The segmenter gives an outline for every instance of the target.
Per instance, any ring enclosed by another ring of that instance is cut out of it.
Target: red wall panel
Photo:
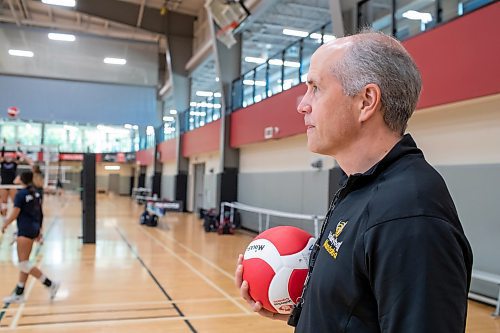
[[[407,40],[403,44],[415,60],[422,74],[423,82],[423,90],[417,108],[424,108],[493,94],[500,93],[500,45],[497,34],[500,29],[500,2],[497,2],[424,33]],[[279,131],[273,138],[285,137],[305,132],[303,117],[295,111],[301,97],[306,91],[305,85],[300,85],[291,89],[235,112],[231,113],[231,134],[230,143],[232,147],[264,141],[264,127],[278,127]]]
[[[141,165],[147,166],[153,164],[154,162],[154,153],[155,149],[153,148],[149,148],[151,149],[141,150],[136,152],[136,161]]]
[[[264,129],[267,127],[277,127],[278,131],[274,134],[273,138],[281,138],[305,132],[305,128],[303,116],[297,112],[297,106],[306,91],[305,83],[245,108],[231,114],[231,126],[230,145],[234,147],[264,140]]]
[[[163,163],[173,161],[175,161],[176,157],[176,150],[177,140],[178,139],[175,138],[164,141],[158,144],[158,151],[160,154],[160,161]]]
[[[206,125],[185,133],[181,136],[182,144],[182,156],[187,157],[198,154],[208,152],[215,151],[219,151],[220,139],[220,130],[221,120],[219,120],[209,123]]]
[[[417,108],[423,108],[465,100],[498,93],[500,92],[500,45],[498,34],[500,30],[500,1],[454,20],[426,33],[414,37],[403,43],[415,60],[422,74],[423,82],[423,89],[419,103]]]

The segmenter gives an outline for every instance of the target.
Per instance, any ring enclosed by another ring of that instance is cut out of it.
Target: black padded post
[[[95,154],[88,153],[84,154],[82,177],[82,225],[83,243],[86,244],[88,243],[95,244],[96,238],[96,158]]]

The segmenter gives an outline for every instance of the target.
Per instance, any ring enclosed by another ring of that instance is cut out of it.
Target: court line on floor
[[[55,304],[54,307],[61,306],[65,309],[84,308],[107,307],[133,306],[148,305],[166,305],[174,303],[179,304],[207,303],[219,302],[222,301],[229,302],[228,298],[222,297],[218,298],[192,299],[169,301],[170,300],[160,301],[131,302],[113,303],[107,303],[85,304],[77,304],[63,305]],[[47,305],[41,305],[37,306],[36,305],[32,306],[26,306],[24,311],[42,309],[46,309]],[[17,308],[6,309],[6,312],[14,312]],[[241,300],[241,297],[232,297],[236,300]]]
[[[197,275],[208,284],[228,299],[235,305],[239,308],[246,313],[252,312],[249,310],[226,292],[212,281],[205,276],[197,269],[172,250],[167,247],[164,243],[159,240],[154,236],[143,230],[143,227],[137,226],[139,230],[157,243],[168,252],[175,258],[190,269],[191,271]]]
[[[15,314],[13,318],[9,327],[9,328],[14,329],[16,328],[25,306],[25,302],[24,302],[18,307],[18,311]],[[36,280],[33,276],[30,280],[30,282],[25,295],[25,296],[27,300],[34,286]]]
[[[165,296],[171,301],[173,300],[170,295],[166,291],[149,268],[147,266],[139,255],[137,251],[134,249],[121,230],[116,226],[116,230],[127,245],[132,253],[145,269]],[[197,333],[196,329],[192,325],[188,320],[183,320],[186,324],[193,333]],[[185,317],[182,311],[181,311],[174,302],[172,305],[176,310],[181,317]]]
[[[140,319],[148,319],[171,318],[180,318],[177,313],[176,315],[164,315],[160,316],[140,317],[116,318],[118,319],[89,319],[81,320],[51,321],[31,323],[26,323],[17,327],[25,327],[42,326],[46,326],[56,324],[65,324],[84,323],[88,322],[92,323],[99,322],[108,322],[112,321],[121,322],[132,321]]]
[[[35,252],[34,256],[34,260],[36,265],[42,262],[43,256],[41,252],[42,246],[43,248],[43,243],[38,246],[38,247]],[[56,218],[52,218],[52,222],[47,229],[45,235],[47,238],[56,222],[59,220]],[[0,310],[0,324],[2,319],[5,314],[7,309],[9,309],[10,303],[5,303],[3,309]],[[26,300],[29,293],[30,292],[33,287],[34,282],[30,282],[30,284],[31,288],[29,288],[26,295]],[[21,312],[24,307],[25,303],[21,304],[18,308],[15,309]],[[17,318],[17,315],[13,318],[19,320],[19,318]],[[34,279],[33,276],[32,279]],[[12,322],[11,325],[12,327]]]
[[[68,315],[89,314],[110,313],[131,312],[152,311],[167,310],[171,310],[176,309],[172,306],[170,307],[164,307],[142,308],[131,308],[119,309],[97,310],[71,311],[63,312],[51,312],[29,313],[25,313],[23,317],[38,317],[61,316]],[[7,319],[10,316],[6,316]]]
[[[175,239],[175,238],[164,233],[162,233],[162,236],[166,237],[174,242],[179,246],[191,254],[207,264],[215,269],[219,272],[233,281],[234,279],[234,274],[232,274],[226,271],[222,268],[216,264],[202,256],[180,242]]]
[[[188,320],[192,321],[196,320],[217,319],[231,318],[246,317],[257,316],[257,314],[253,312],[249,313],[223,314],[193,316],[179,317],[144,318],[133,319],[125,321],[129,324],[132,323],[143,323],[166,322]],[[0,328],[0,332],[17,332],[25,330],[32,330],[38,326],[41,328],[82,328],[100,326],[104,324],[119,324],[125,322],[122,320],[110,320],[108,321],[103,321],[64,323],[58,323],[38,325],[20,326],[15,330],[5,327]]]

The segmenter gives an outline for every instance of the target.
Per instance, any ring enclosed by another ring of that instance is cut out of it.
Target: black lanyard
[[[346,182],[336,193],[333,198],[325,218],[322,224],[321,230],[319,235],[313,247],[310,257],[308,267],[308,273],[305,280],[303,289],[301,295],[298,299],[297,303],[294,307],[288,321],[289,325],[294,327],[297,325],[304,302],[305,293],[309,285],[309,281],[314,267],[317,256],[319,253],[321,240],[324,234],[329,221],[329,219],[338,201],[340,196],[340,192],[345,189],[348,182]]]

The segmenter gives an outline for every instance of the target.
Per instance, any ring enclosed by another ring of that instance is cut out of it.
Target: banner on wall
[[[102,161],[105,162],[117,162],[117,163],[134,162],[136,158],[136,157],[134,152],[129,152],[131,153],[103,153],[102,156]]]
[[[60,153],[59,156],[59,160],[64,161],[83,161],[83,154],[79,153]]]

